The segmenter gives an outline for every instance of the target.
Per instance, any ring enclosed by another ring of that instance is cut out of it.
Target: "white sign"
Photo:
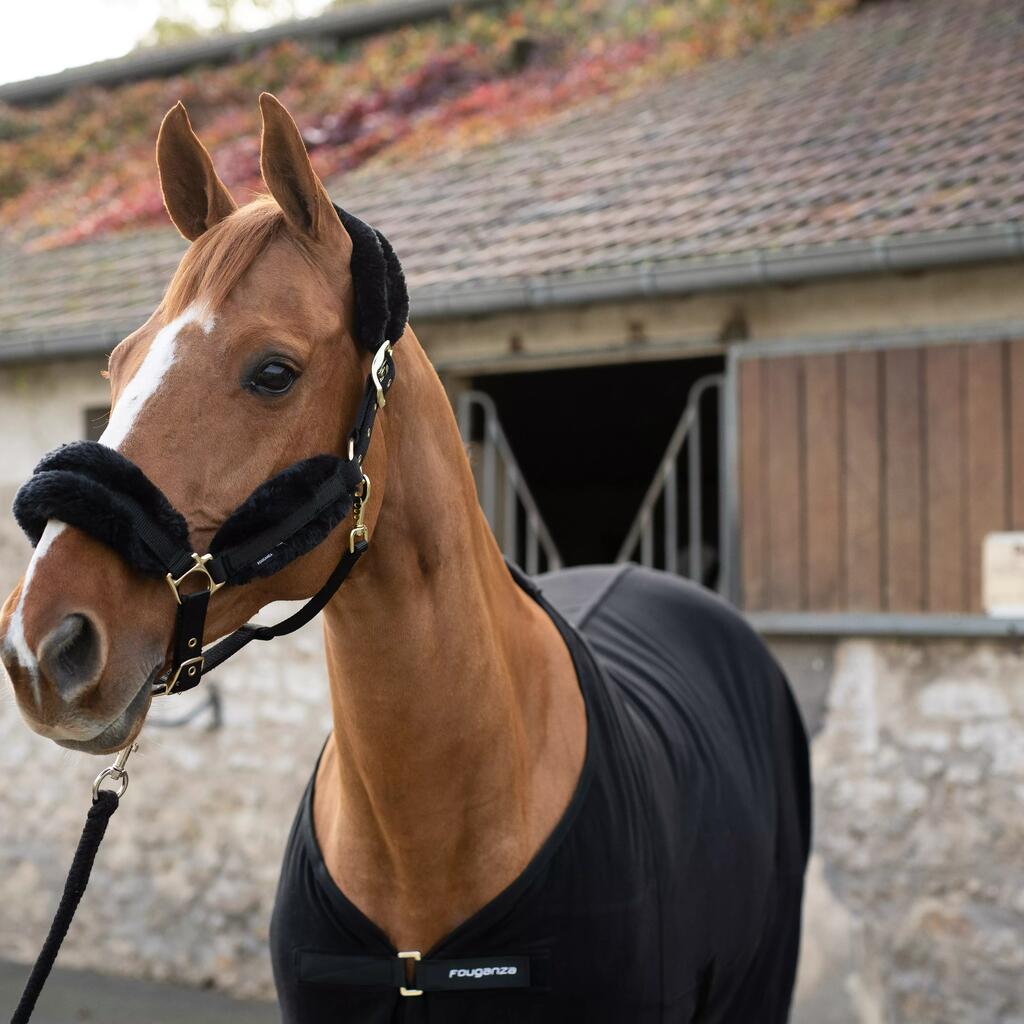
[[[991,617],[1024,618],[1024,532],[997,532],[986,535],[983,545],[982,562],[982,599],[984,608]]]

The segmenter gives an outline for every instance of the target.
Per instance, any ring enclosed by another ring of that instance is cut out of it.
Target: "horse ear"
[[[326,191],[312,167],[305,146],[295,122],[282,104],[272,94],[263,92],[259,99],[263,122],[261,150],[261,172],[268,189],[283,211],[288,222],[299,231],[313,238],[320,238],[329,224],[338,224],[338,218]]]
[[[171,220],[185,238],[192,241],[236,209],[236,204],[215,171],[209,154],[192,129],[185,107],[180,101],[164,117],[157,140],[157,161],[164,202]]]

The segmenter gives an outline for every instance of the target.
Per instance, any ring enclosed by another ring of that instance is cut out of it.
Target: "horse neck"
[[[399,379],[379,424],[374,465],[386,459],[385,483],[369,549],[355,576],[326,611],[325,629],[334,729],[317,778],[316,826],[329,871],[349,896],[399,944],[426,948],[516,878],[562,812],[578,777],[585,741],[584,715],[571,659],[551,622],[511,579],[478,504],[471,472],[445,392],[410,331],[397,352]]]

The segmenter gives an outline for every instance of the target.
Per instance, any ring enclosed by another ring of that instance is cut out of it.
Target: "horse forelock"
[[[286,230],[285,214],[271,196],[264,195],[239,208],[213,226],[193,242],[184,255],[174,276],[169,284],[163,300],[163,310],[168,319],[176,319],[195,303],[200,302],[211,312],[218,310],[255,260]],[[293,239],[295,246],[310,263],[314,262],[312,254],[298,241]]]

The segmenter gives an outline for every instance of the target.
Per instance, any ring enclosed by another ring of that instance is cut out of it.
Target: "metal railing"
[[[481,506],[504,555],[530,574],[561,568],[562,560],[523,476],[500,422],[492,398],[481,391],[466,391],[457,397],[457,414],[460,432],[465,444],[470,445]]]
[[[706,543],[703,504],[702,453],[700,414],[702,399],[712,394],[720,411],[724,376],[717,374],[702,378],[691,388],[685,409],[672,434],[665,452],[617,557],[616,562],[635,560],[646,566],[660,568],[705,583],[711,582],[708,576],[715,575],[720,590],[725,583],[724,574],[710,565],[718,558]],[[685,548],[680,553],[680,480],[684,450],[686,465]],[[724,479],[725,444],[723,435],[724,417],[718,415],[720,479]],[[725,538],[725,506],[719,501],[718,545],[720,550]]]

